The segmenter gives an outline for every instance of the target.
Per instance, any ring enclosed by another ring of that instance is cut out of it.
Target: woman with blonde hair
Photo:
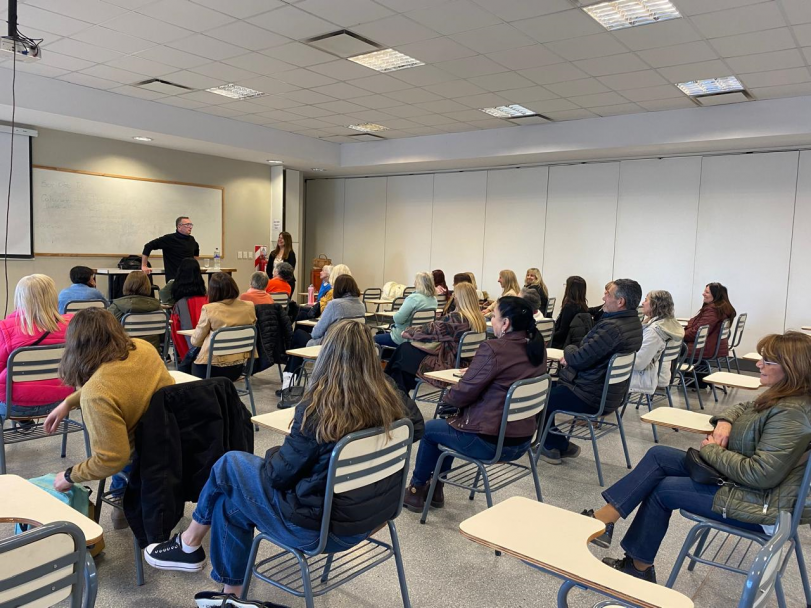
[[[540,307],[539,309],[545,317],[549,298],[548,289],[542,277],[540,269],[534,267],[527,269],[525,277],[524,288],[532,290],[536,292],[540,299]]]
[[[123,296],[112,301],[108,309],[120,323],[127,313],[137,313],[154,312],[162,310],[160,301],[153,296],[152,284],[144,271],[134,271],[128,274],[123,286]],[[146,336],[142,338],[160,350],[162,346],[163,334],[151,336]]]
[[[415,292],[406,297],[401,307],[392,317],[394,325],[390,332],[381,333],[375,336],[375,342],[380,345],[394,348],[409,339],[402,336],[404,330],[411,326],[414,313],[424,310],[437,309],[437,302],[432,274],[425,272],[419,272],[415,277]]]
[[[338,277],[344,275],[352,275],[350,268],[344,264],[338,264],[333,266],[329,276],[329,281],[330,287],[326,294],[325,292],[318,303],[320,306],[316,317],[323,313],[326,307],[333,298],[334,294],[333,288]],[[313,307],[314,310],[317,307]]]
[[[672,341],[682,342],[685,333],[684,329],[674,317],[674,304],[671,294],[664,290],[655,290],[648,293],[641,306],[644,314],[645,322],[643,326],[643,340],[642,345],[636,356],[629,390],[634,393],[653,394],[658,386],[665,386],[670,383],[671,373],[670,366],[664,366],[658,376],[660,358],[666,347]]]
[[[285,544],[303,551],[314,548],[318,543],[330,457],[336,442],[352,432],[377,427],[387,428],[407,415],[403,397],[384,377],[369,330],[354,321],[343,320],[330,327],[301,402],[297,407],[290,431],[281,448],[269,450],[264,459],[245,452],[229,451],[213,466],[209,479],[201,493],[188,528],[168,541],[148,546],[144,555],[151,566],[167,570],[200,571],[207,560],[201,543],[211,530],[210,548],[213,580],[224,585],[222,592],[198,592],[196,599],[220,599],[222,605],[229,605],[227,595],[240,596],[255,529],[271,534]],[[383,521],[397,512],[402,480],[403,470],[364,488],[343,494],[333,503],[331,535],[325,552],[343,551],[363,540],[372,532],[368,521]]]
[[[487,317],[491,315],[498,301],[501,297],[510,296],[519,297],[520,289],[515,273],[511,270],[505,269],[500,271],[498,281],[502,288],[502,294],[481,312]]]
[[[22,347],[41,346],[64,343],[68,324],[73,315],[69,313],[60,316],[58,309],[58,298],[55,283],[50,277],[42,274],[33,274],[21,278],[15,289],[14,302],[15,310],[0,322],[0,418],[22,418],[26,420],[23,426],[28,427],[34,425],[29,419],[46,416],[74,390],[58,380],[40,380],[15,384],[11,403],[5,403],[8,359],[13,351]]]
[[[399,345],[391,357],[385,371],[397,384],[400,389],[407,393],[415,388],[417,377],[437,386],[443,386],[426,377],[426,373],[455,367],[459,341],[463,334],[470,331],[481,333],[486,332],[486,323],[479,309],[475,291],[470,283],[460,283],[455,286],[454,296],[456,305],[455,311],[434,322],[418,327],[410,327],[403,332],[403,337],[412,340]],[[462,366],[466,368],[469,362],[463,360]]]

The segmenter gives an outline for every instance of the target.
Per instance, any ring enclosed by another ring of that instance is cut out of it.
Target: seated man
[[[267,274],[261,271],[257,271],[252,274],[250,278],[250,288],[243,294],[239,296],[240,300],[251,302],[255,305],[268,304],[273,304],[274,302],[267,290],[269,279]]]
[[[58,309],[60,314],[64,314],[66,305],[72,301],[83,300],[100,300],[105,302],[105,306],[108,304],[102,293],[96,288],[95,273],[91,268],[84,266],[75,266],[70,271],[71,286],[62,290],[58,296]]]
[[[267,293],[284,293],[290,296],[292,292],[291,283],[294,279],[293,267],[286,262],[282,262],[273,269],[273,276],[268,283],[266,289]]]
[[[571,344],[564,349],[564,356],[560,361],[561,370],[559,382],[551,390],[546,416],[553,416],[556,411],[568,411],[588,414],[597,412],[600,405],[608,365],[613,354],[637,352],[642,344],[642,328],[636,311],[642,296],[641,286],[635,281],[628,279],[618,279],[606,285],[602,318],[583,339],[578,346]],[[580,448],[575,444],[570,444],[568,438],[550,433],[546,438],[540,458],[550,464],[562,464],[562,458],[573,458],[579,454]],[[621,405],[628,386],[627,382],[610,386],[606,396],[605,413],[612,413]]]

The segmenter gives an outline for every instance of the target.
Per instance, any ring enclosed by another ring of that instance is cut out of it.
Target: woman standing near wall
[[[290,233],[286,232],[280,232],[277,241],[277,246],[270,254],[269,259],[273,265],[273,269],[268,273],[271,277],[274,271],[279,264],[285,262],[291,265],[295,271],[296,261],[296,257],[292,245],[292,237]],[[295,274],[291,285],[292,293],[295,294]]]

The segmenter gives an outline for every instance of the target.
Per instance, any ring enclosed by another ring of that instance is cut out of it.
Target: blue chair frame
[[[256,350],[257,331],[255,326],[251,325],[245,326],[224,327],[214,331],[211,337],[205,379],[210,378],[213,359],[214,356],[230,354],[236,354],[242,352],[250,352],[250,356],[244,364],[244,375],[245,389],[236,388],[240,396],[249,395],[252,414],[256,417],[256,410],[253,392],[250,380],[252,373]],[[248,331],[252,332],[252,337],[247,339],[244,335],[240,335]],[[238,334],[233,336],[228,334]]]

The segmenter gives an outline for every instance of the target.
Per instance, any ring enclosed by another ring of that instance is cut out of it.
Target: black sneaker
[[[198,608],[219,608],[223,607],[234,608],[288,608],[288,607],[268,601],[264,602],[252,600],[242,600],[233,595],[215,591],[198,592],[195,596],[195,601]]]
[[[541,448],[539,456],[540,460],[553,465],[558,465],[562,464],[562,459],[560,451],[558,449],[554,449],[548,450],[541,446]]]
[[[570,441],[568,448],[564,451],[561,452],[561,458],[575,458],[579,456],[581,449],[576,443]]]
[[[144,557],[148,564],[158,569],[191,572],[197,572],[202,570],[206,562],[206,556],[202,546],[190,554],[183,551],[179,534],[175,534],[168,542],[150,544],[144,551]]]
[[[641,571],[636,568],[633,563],[633,559],[626,555],[623,559],[603,558],[603,563],[615,569],[640,579],[656,584],[655,568],[652,566],[646,570]]]
[[[613,536],[615,523],[609,523],[605,525],[605,532],[599,536],[589,541],[593,544],[604,549],[610,548]],[[581,515],[594,518],[594,511],[591,509],[581,511]]]

